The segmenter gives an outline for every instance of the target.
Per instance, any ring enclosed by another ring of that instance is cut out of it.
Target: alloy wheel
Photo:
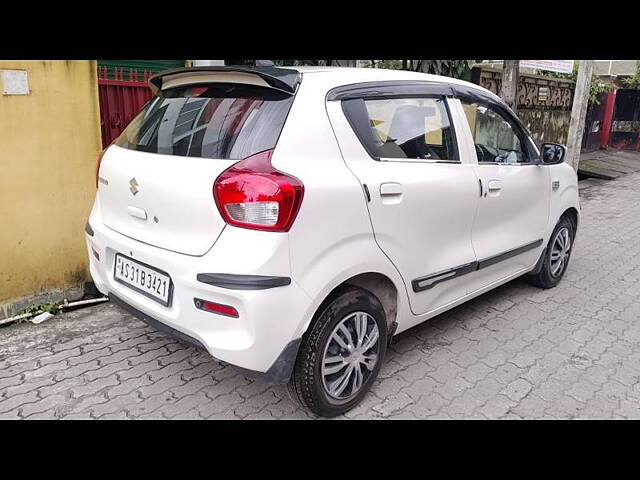
[[[353,398],[361,390],[377,364],[379,356],[379,331],[377,323],[371,315],[365,312],[359,311],[351,313],[340,320],[332,332],[326,345],[322,359],[321,372],[325,391],[333,399],[343,401]]]
[[[571,246],[571,236],[567,227],[562,227],[557,233],[552,244],[550,260],[550,269],[552,277],[557,277],[561,275],[566,267],[569,258]]]

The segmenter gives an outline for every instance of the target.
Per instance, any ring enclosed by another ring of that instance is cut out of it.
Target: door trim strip
[[[487,258],[478,262],[478,270],[495,264],[513,257],[532,249],[539,247],[543,243],[543,239],[538,239],[538,240],[510,250],[508,250],[500,254]]]
[[[432,288],[437,284],[466,274],[476,270],[478,263],[474,261],[470,263],[425,276],[412,280],[412,287],[414,292],[420,292]]]
[[[508,250],[499,254],[480,261],[476,261],[449,269],[441,271],[412,280],[412,290],[417,293],[431,288],[440,283],[490,266],[513,257],[530,250],[538,247],[543,243],[543,239],[539,239],[535,241],[513,249]]]

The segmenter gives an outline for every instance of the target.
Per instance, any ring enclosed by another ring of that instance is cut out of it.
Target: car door
[[[507,108],[499,103],[485,99],[461,97],[458,105],[463,109],[475,150],[472,154],[477,160],[475,171],[483,188],[472,230],[472,244],[478,259],[478,270],[470,276],[472,291],[489,286],[508,277],[528,270],[536,263],[544,247],[543,236],[548,222],[550,194],[551,190],[548,169],[539,164],[537,151],[532,141],[519,122]]]
[[[410,88],[373,86],[371,93],[362,88],[351,97],[334,98],[330,95],[327,104],[330,119],[345,161],[362,184],[368,199],[368,206],[376,242],[397,268],[403,278],[409,295],[410,305],[414,314],[423,314],[459,299],[468,293],[466,275],[474,268],[476,259],[471,240],[471,230],[479,197],[479,187],[473,165],[462,161],[445,93],[452,93],[447,87],[420,87],[415,85]]]

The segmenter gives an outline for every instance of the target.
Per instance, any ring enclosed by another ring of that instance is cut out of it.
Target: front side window
[[[364,100],[369,123],[373,136],[374,150],[379,158],[421,159],[428,160],[457,160],[452,131],[447,109],[443,98],[398,98],[394,99]]]
[[[483,163],[492,163],[515,164],[528,163],[528,159],[515,126],[500,113],[488,106],[474,103],[462,103],[475,144],[478,162]]]
[[[132,121],[116,141],[117,146],[152,153],[191,157],[201,157],[219,159],[242,159],[259,152],[274,148],[282,129],[293,100],[292,96],[273,89],[241,84],[211,84],[198,86],[177,87],[163,91],[161,96],[154,97]]]

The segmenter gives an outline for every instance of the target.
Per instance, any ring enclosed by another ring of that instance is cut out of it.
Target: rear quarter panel
[[[303,201],[297,217],[289,233],[289,244],[292,277],[310,297],[315,300],[301,323],[299,333],[304,333],[313,315],[320,304],[333,289],[345,280],[360,273],[377,272],[389,277],[398,291],[398,319],[402,318],[406,305],[406,290],[396,269],[375,243],[362,186],[345,164],[330,124],[325,106],[325,97],[329,86],[320,79],[303,78],[272,158],[274,167],[297,177],[303,182],[305,189]]]

